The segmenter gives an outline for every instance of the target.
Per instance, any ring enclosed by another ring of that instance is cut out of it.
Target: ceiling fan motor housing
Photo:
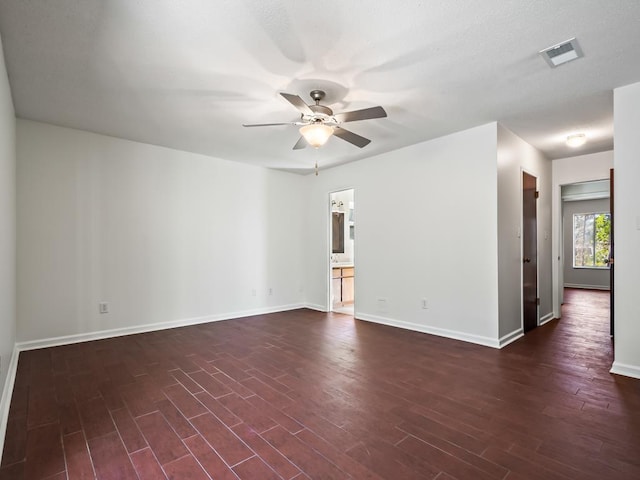
[[[316,102],[316,105],[319,101],[323,100],[326,95],[326,94],[323,90],[315,89],[310,92],[310,95],[312,99]]]
[[[310,93],[311,98],[315,101],[315,105],[308,105],[309,109],[316,115],[310,116],[306,116],[306,120],[314,122],[324,122],[330,119],[326,117],[333,117],[333,111],[328,107],[319,104],[320,101],[324,99],[326,95],[324,91],[316,89],[318,90],[312,90]],[[302,116],[305,118],[305,115]]]
[[[333,115],[333,111],[328,107],[320,105],[309,105],[309,107],[314,113],[319,114],[323,114],[328,116],[332,116]]]

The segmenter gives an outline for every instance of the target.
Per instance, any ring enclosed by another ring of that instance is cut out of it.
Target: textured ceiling
[[[640,33],[640,0],[486,0],[480,1],[285,0],[1,0],[0,29],[16,112],[21,117],[268,167],[309,173],[316,158],[325,167],[356,160],[496,120],[554,159],[613,148],[612,88],[640,81]],[[350,123],[348,129],[373,140],[362,150],[333,137],[322,149],[291,150],[299,135],[295,126],[243,128],[241,124],[296,121],[300,114],[277,94],[282,91],[297,94],[312,103],[307,93],[316,87],[327,91],[326,101],[336,112],[383,105],[389,117]],[[576,36],[586,57],[553,69],[549,68],[537,51]],[[564,137],[575,131],[586,131],[590,143],[577,150],[564,146]]]

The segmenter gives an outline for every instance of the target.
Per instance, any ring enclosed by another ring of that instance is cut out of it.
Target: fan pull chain
[[[315,176],[318,176],[318,163],[316,159],[315,164]]]

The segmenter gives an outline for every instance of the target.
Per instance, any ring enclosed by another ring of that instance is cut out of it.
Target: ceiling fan
[[[328,107],[319,103],[325,96],[325,92],[321,90],[312,90],[309,95],[316,103],[308,106],[300,96],[287,93],[280,92],[281,96],[301,112],[301,119],[296,122],[292,122],[257,124],[243,124],[244,127],[254,127],[288,125],[295,125],[300,126],[301,137],[294,146],[294,150],[305,148],[307,144],[317,148],[325,144],[332,134],[362,149],[372,141],[342,127],[342,123],[371,119],[387,117],[385,110],[380,106],[347,112],[335,113]]]

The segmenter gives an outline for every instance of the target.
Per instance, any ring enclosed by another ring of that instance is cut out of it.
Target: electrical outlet
[[[274,289],[270,288],[268,290],[268,295],[271,296],[273,295],[273,290]]]
[[[428,302],[426,298],[423,298],[421,301],[421,305],[422,309],[428,309]]]
[[[99,312],[100,314],[104,314],[109,313],[109,306],[107,302],[100,302],[99,305]]]
[[[378,312],[383,313],[387,313],[388,306],[386,298],[378,298],[377,303],[377,308]]]

